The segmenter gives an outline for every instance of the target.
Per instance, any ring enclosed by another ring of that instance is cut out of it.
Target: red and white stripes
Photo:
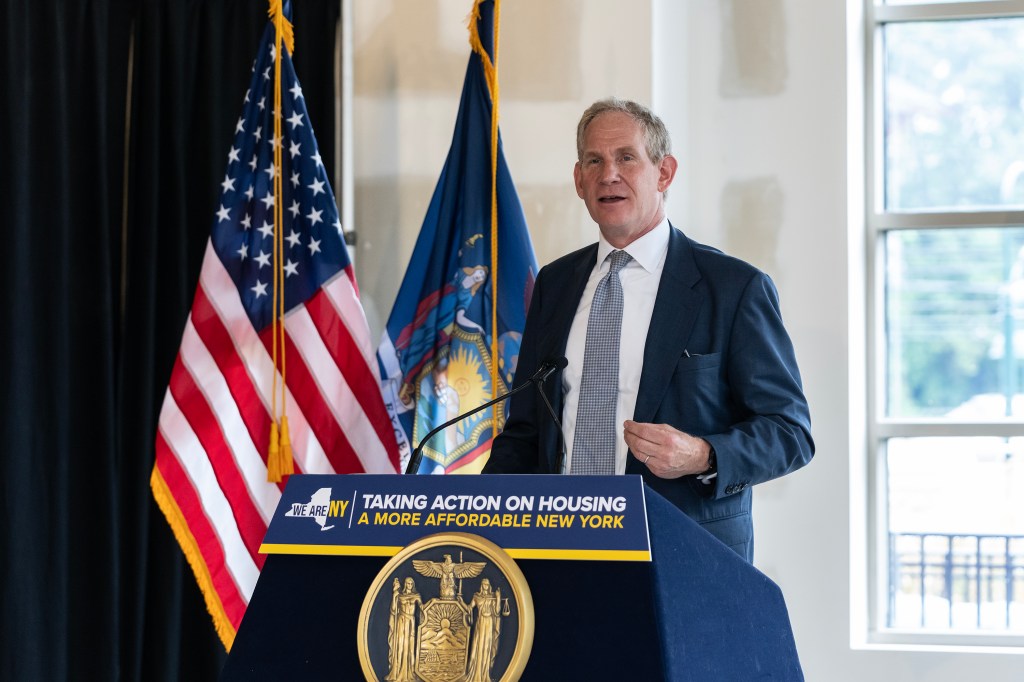
[[[270,350],[270,329],[258,335],[246,314],[233,281],[208,242],[199,283],[159,419],[153,490],[192,564],[222,638],[229,646],[253,591],[264,559],[258,549],[281,495],[281,486],[266,481],[274,370]],[[285,314],[286,345],[287,409],[296,473],[396,473],[398,454],[391,423],[380,395],[379,372],[350,266],[324,285],[304,304]]]

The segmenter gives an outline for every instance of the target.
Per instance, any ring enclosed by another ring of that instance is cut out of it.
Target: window
[[[874,499],[870,625],[872,641],[1024,646],[1024,0],[933,2],[868,0],[868,202],[871,384],[868,428]]]

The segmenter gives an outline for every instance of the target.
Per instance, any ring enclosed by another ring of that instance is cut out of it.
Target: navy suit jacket
[[[747,560],[753,560],[751,486],[786,474],[809,462],[814,452],[808,409],[792,344],[781,319],[777,290],[769,277],[749,264],[692,240],[671,227],[668,251],[647,337],[641,380],[633,419],[638,422],[663,423],[707,440],[716,451],[718,478],[709,486],[690,476],[669,480],[658,478],[630,454],[625,473],[642,475],[645,482]],[[523,336],[514,387],[529,379],[543,361],[564,356],[570,328],[585,285],[596,260],[596,243],[549,263],[538,273]],[[556,473],[560,471],[561,435],[536,391],[528,388],[512,398],[504,430],[495,440],[484,473]],[[543,388],[558,415],[562,412],[563,394],[559,372]]]

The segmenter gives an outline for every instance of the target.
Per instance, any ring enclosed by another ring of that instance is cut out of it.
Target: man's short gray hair
[[[636,102],[615,97],[611,97],[595,102],[584,112],[577,126],[577,144],[578,160],[582,160],[585,131],[595,118],[602,114],[610,112],[621,112],[631,117],[640,127],[643,132],[646,151],[651,161],[657,164],[671,153],[671,142],[669,133],[663,121],[647,107]]]

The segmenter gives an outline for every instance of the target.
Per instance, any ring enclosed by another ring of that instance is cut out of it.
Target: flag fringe
[[[208,568],[203,560],[197,543],[158,468],[154,466],[151,476],[150,483],[154,498],[165,517],[192,570],[203,595],[207,609],[213,620],[215,629],[226,651],[230,652],[236,633],[235,627],[231,624],[213,584]]]

